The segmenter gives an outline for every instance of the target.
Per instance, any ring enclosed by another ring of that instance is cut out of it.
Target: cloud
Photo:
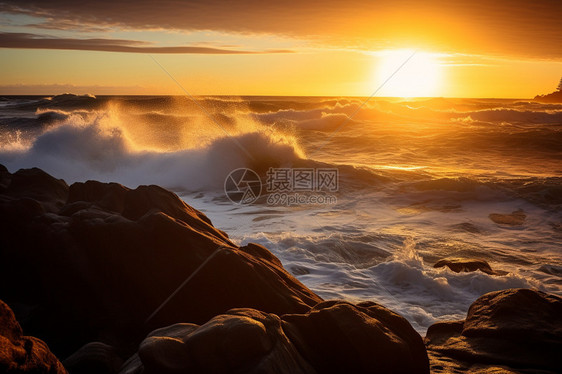
[[[49,95],[62,94],[70,92],[77,94],[90,94],[94,93],[98,95],[114,95],[121,94],[124,92],[145,93],[154,93],[154,89],[140,86],[112,86],[92,85],[86,86],[82,85],[64,84],[8,84],[4,85],[0,85],[0,95]]]
[[[187,53],[192,54],[252,54],[275,53],[290,53],[293,51],[285,50],[275,50],[253,51],[218,48],[199,46],[177,46],[165,47],[153,46],[149,43],[141,41],[118,39],[99,39],[55,38],[41,35],[26,33],[8,33],[0,32],[0,48],[50,49],[77,50],[97,51],[120,52],[143,53],[154,53],[177,54]]]
[[[562,30],[560,23],[562,4],[559,0],[530,1],[526,0],[459,0],[454,2],[447,0],[394,0],[380,1],[358,0],[289,0],[281,2],[269,2],[261,0],[195,0],[189,1],[163,0],[156,2],[149,0],[100,0],[96,1],[48,0],[0,0],[0,10],[7,13],[28,15],[42,19],[42,27],[65,30],[94,28],[143,30],[150,29],[181,30],[185,31],[208,30],[224,32],[285,35],[334,46],[365,49],[420,46],[453,52],[511,55],[557,59],[562,58]]]

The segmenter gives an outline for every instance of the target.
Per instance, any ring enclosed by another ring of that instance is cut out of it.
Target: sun
[[[376,60],[374,84],[376,88],[383,86],[376,96],[399,97],[429,97],[438,95],[441,82],[442,72],[442,68],[438,58],[439,55],[426,52],[409,50],[387,50],[374,53]]]

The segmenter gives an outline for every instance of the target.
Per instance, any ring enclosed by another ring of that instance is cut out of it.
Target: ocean
[[[471,302],[486,292],[516,287],[534,288],[562,296],[562,104],[546,104],[525,100],[489,99],[401,99],[342,97],[197,97],[195,101],[181,96],[80,96],[68,94],[49,97],[29,96],[0,96],[0,162],[13,172],[20,168],[38,167],[68,183],[92,179],[123,184],[132,188],[142,184],[156,184],[175,191],[186,203],[202,211],[237,244],[261,243],[281,259],[286,269],[324,299],[369,300],[380,303],[403,315],[423,336],[429,325],[441,320],[463,319]],[[445,267],[433,267],[439,260],[454,257],[485,259],[497,274],[488,274],[480,271],[456,273]]]

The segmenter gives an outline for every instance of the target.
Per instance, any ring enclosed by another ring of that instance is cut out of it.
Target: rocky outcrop
[[[65,374],[67,373],[63,366],[51,352],[46,344],[42,341],[34,337],[24,336],[22,330],[11,309],[4,302],[0,301],[0,372],[8,374],[23,374],[27,373],[40,374]]]
[[[305,314],[283,315],[283,328],[287,335],[306,359],[320,373],[428,373],[428,361],[426,351],[422,340],[406,319],[378,304],[371,302],[365,302],[355,305],[339,301],[327,301],[317,305]]]
[[[552,103],[562,103],[562,91],[556,91],[551,93],[543,95],[539,95],[535,96],[533,100],[541,102]]]
[[[468,372],[481,373],[495,372],[532,373],[562,373],[562,361],[559,356],[562,351],[562,298],[538,291],[526,289],[513,289],[489,293],[481,297],[472,304],[464,321],[445,322],[432,325],[428,330],[425,340],[431,364],[432,373],[464,373]]]
[[[428,360],[422,339],[404,318],[375,303],[366,303],[355,305],[345,302],[329,301],[318,304],[307,313],[279,316],[250,309],[235,309],[215,317],[202,326],[191,324],[177,324],[154,331],[141,343],[138,354],[132,357],[123,367],[121,374],[146,373],[208,373],[212,374],[243,373],[287,373],[298,374],[329,373],[402,373],[406,374],[429,373]]]
[[[285,270],[278,259],[257,243],[238,248],[225,233],[215,228],[204,214],[187,205],[173,193],[157,186],[141,186],[133,190],[114,183],[86,182],[69,185],[37,169],[21,170],[11,175],[5,168],[0,168],[0,297],[10,304],[27,331],[48,341],[54,352],[64,358],[88,342],[100,341],[132,351],[149,331],[178,322],[204,323],[215,316],[237,307],[248,307],[276,314],[303,313],[322,300]],[[188,279],[188,283],[174,293]],[[147,320],[158,309],[157,313]]]
[[[480,259],[458,258],[446,258],[448,259],[443,259],[434,264],[434,268],[447,267],[451,270],[457,273],[464,272],[473,272],[478,270],[490,275],[504,275],[507,273],[500,270],[493,270],[487,261]]]

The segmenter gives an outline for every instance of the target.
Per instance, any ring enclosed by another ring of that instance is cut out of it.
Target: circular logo
[[[261,193],[262,184],[258,174],[252,170],[247,168],[240,168],[232,171],[226,178],[224,184],[224,191],[227,197],[234,203],[244,205],[253,203],[258,199]]]

